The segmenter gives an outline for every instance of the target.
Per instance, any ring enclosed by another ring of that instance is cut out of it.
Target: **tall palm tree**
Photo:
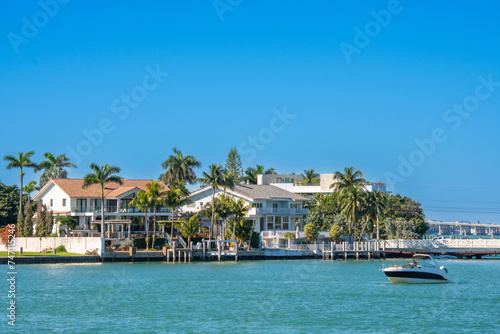
[[[301,183],[306,184],[319,183],[320,174],[316,173],[314,169],[310,169],[308,170],[304,170],[304,174],[302,174],[303,178],[303,179],[301,182]]]
[[[173,237],[173,233],[175,217],[175,213],[176,209],[185,204],[189,203],[190,201],[189,197],[190,193],[185,186],[185,180],[180,181],[174,181],[169,185],[169,189],[165,192],[164,203],[171,207],[172,213],[171,237]]]
[[[162,205],[164,201],[164,197],[166,193],[164,185],[159,181],[152,181],[146,185],[146,193],[153,207],[153,225],[154,229],[153,233],[152,248],[154,248],[155,239],[156,233],[156,222],[157,224],[156,215],[156,208],[158,205]]]
[[[387,197],[385,193],[379,190],[376,190],[371,192],[367,193],[367,214],[368,218],[367,221],[371,221],[375,225],[376,223],[376,235],[377,241],[380,237],[380,230],[379,226],[380,214],[386,213],[387,207]]]
[[[130,205],[138,209],[143,211],[145,215],[145,219],[146,241],[146,249],[149,249],[149,221],[147,215],[148,210],[152,205],[153,207],[153,203],[147,192],[143,190],[140,190],[134,198],[130,203]]]
[[[180,223],[176,224],[176,226],[180,231],[183,236],[188,238],[187,239],[188,245],[190,245],[191,238],[196,236],[201,226],[201,218],[199,214],[200,213],[198,213],[186,218],[182,218]]]
[[[209,168],[209,173],[203,172],[203,178],[197,180],[201,181],[203,186],[210,186],[212,189],[212,206],[211,229],[211,233],[209,233],[209,240],[212,236],[215,222],[214,223],[215,205],[215,192],[219,186],[223,186],[224,182],[223,175],[223,170],[220,164],[216,165],[212,163]]]
[[[70,160],[63,154],[56,157],[52,154],[48,152],[43,154],[47,160],[43,161],[35,168],[35,172],[44,169],[39,182],[41,188],[52,178],[67,178],[67,172],[63,167],[72,167],[76,168],[76,165],[70,162]]]
[[[354,166],[344,168],[344,174],[338,171],[334,173],[333,179],[335,182],[330,185],[330,188],[336,191],[342,192],[346,189],[350,188],[352,186],[362,186],[368,182],[363,178],[363,174],[360,170],[355,171]]]
[[[30,160],[31,157],[34,153],[34,151],[30,151],[25,154],[22,152],[18,152],[18,159],[13,156],[9,155],[4,156],[4,160],[8,161],[7,169],[15,168],[19,168],[20,174],[20,186],[19,191],[20,195],[19,204],[19,214],[22,214],[22,207],[23,185],[23,178],[25,174],[23,171],[23,167],[29,168],[35,168],[38,166]]]
[[[188,155],[184,156],[181,151],[174,147],[173,150],[174,154],[169,156],[168,159],[163,162],[161,166],[167,171],[160,176],[161,180],[168,185],[175,181],[186,180],[189,184],[193,184],[196,179],[194,168],[199,168],[201,164],[194,156]]]
[[[117,176],[121,169],[115,166],[110,166],[106,163],[103,167],[91,162],[90,169],[94,172],[86,174],[83,181],[82,189],[85,189],[89,186],[95,184],[99,184],[101,193],[101,237],[105,237],[104,210],[104,188],[105,184],[111,182],[116,183],[120,185],[123,183],[120,177]]]
[[[23,188],[24,192],[26,192],[28,196],[27,205],[30,205],[31,203],[31,193],[36,190],[40,188],[36,187],[36,181],[31,181]]]
[[[366,201],[364,194],[365,192],[363,188],[359,185],[353,185],[345,189],[339,198],[340,200],[341,213],[345,216],[348,221],[348,231],[350,236],[352,229],[356,230],[358,227],[362,212],[363,212]]]

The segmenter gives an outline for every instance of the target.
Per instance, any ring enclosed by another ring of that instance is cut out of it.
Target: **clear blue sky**
[[[223,163],[231,146],[240,147],[245,168],[259,164],[274,168],[280,173],[298,173],[311,168],[322,173],[331,173],[352,165],[363,171],[367,180],[389,182],[389,190],[422,201],[428,219],[463,220],[500,223],[500,182],[497,175],[500,165],[500,45],[498,41],[500,4],[495,1],[472,2],[374,1],[218,1],[171,1],[73,1],[55,6],[53,1],[45,0],[45,10],[35,1],[0,1],[0,156],[34,149],[37,162],[45,151],[72,156],[79,168],[69,171],[70,177],[84,177],[91,162],[120,166],[124,178],[157,178],[162,171],[160,166],[174,146],[197,157],[205,168],[212,163]],[[0,180],[7,184],[18,184],[18,172],[6,169],[3,159],[0,163]],[[28,171],[26,181],[40,177]],[[92,133],[94,144],[84,135]]]

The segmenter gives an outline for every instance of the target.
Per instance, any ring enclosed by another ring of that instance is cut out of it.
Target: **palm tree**
[[[231,226],[235,232],[235,237],[239,242],[240,246],[243,246],[244,241],[248,239],[252,233],[253,226],[251,221],[242,219],[238,221],[230,222]]]
[[[56,157],[52,154],[48,152],[43,154],[47,160],[43,161],[35,168],[35,172],[44,169],[39,182],[41,188],[52,178],[67,178],[67,171],[63,167],[76,167],[76,165],[70,162],[70,160],[63,154]]]
[[[186,180],[189,184],[193,184],[196,179],[195,173],[193,169],[201,166],[201,164],[195,157],[190,155],[184,156],[180,150],[177,150],[174,146],[173,150],[174,154],[169,156],[167,160],[163,162],[161,166],[167,171],[159,177],[165,184],[170,185],[174,181],[179,181]]]
[[[99,184],[101,192],[101,237],[105,237],[104,210],[104,187],[106,183],[113,182],[122,185],[122,179],[116,175],[114,175],[119,173],[121,169],[115,166],[110,166],[106,164],[103,167],[91,162],[90,169],[94,172],[86,174],[83,181],[82,189],[85,189],[89,186],[95,184]]]
[[[237,199],[239,200],[233,199],[230,203],[230,208],[231,212],[234,216],[234,221],[236,221],[240,220],[247,214],[251,207],[247,205],[246,204],[245,200],[242,198]],[[235,233],[234,224],[233,226],[233,238],[237,237],[236,236]]]
[[[257,176],[261,174],[276,174],[275,170],[274,168],[270,168],[266,170],[263,165],[257,165],[256,168],[250,167],[248,167],[245,171],[245,175],[246,175],[243,179],[249,183],[252,184],[257,184]]]
[[[196,236],[201,226],[201,219],[199,213],[198,213],[186,218],[182,218],[180,224],[179,222],[176,226],[184,237],[187,237],[188,241],[188,245],[190,245],[191,239],[191,238]]]
[[[230,171],[226,169],[222,169],[222,178],[221,185],[223,188],[225,194],[226,192],[227,187],[228,188],[232,190],[234,189],[235,185],[235,175]]]
[[[156,233],[156,222],[157,224],[156,215],[156,207],[163,204],[166,191],[164,189],[164,185],[159,181],[152,181],[146,185],[146,193],[153,207],[153,223],[154,229],[153,233],[152,248],[154,248],[155,239]]]
[[[36,181],[31,181],[23,188],[24,192],[26,192],[28,196],[27,205],[30,205],[31,203],[31,193],[39,188],[36,187]]]
[[[164,196],[164,203],[172,208],[172,217],[171,236],[173,239],[173,234],[176,208],[181,206],[190,202],[189,195],[191,194],[185,186],[185,180],[180,181],[174,181],[169,185],[169,189],[165,192]]]
[[[202,172],[203,178],[199,179],[202,183],[203,186],[210,186],[212,189],[212,206],[211,229],[211,233],[209,233],[209,238],[210,240],[214,231],[214,225],[215,203],[215,192],[218,187],[224,184],[223,174],[223,170],[220,164],[217,165],[213,164],[208,168],[210,168],[209,173]]]
[[[381,213],[385,213],[387,209],[387,198],[385,193],[379,190],[377,190],[367,193],[367,214],[368,218],[367,221],[370,221],[375,224],[376,222],[376,235],[377,241],[380,237],[379,220]]]
[[[143,211],[145,215],[145,219],[146,241],[146,249],[149,249],[149,221],[147,216],[147,212],[150,207],[153,206],[153,203],[147,192],[143,190],[140,190],[134,198],[130,203],[130,205],[138,209]]]
[[[366,200],[364,195],[365,191],[360,185],[352,185],[351,187],[345,188],[339,197],[341,210],[341,214],[345,216],[348,221],[348,227],[349,235],[351,235],[351,229],[358,229],[358,224],[362,214]]]
[[[338,171],[334,173],[333,179],[335,182],[329,186],[335,191],[343,192],[344,190],[353,186],[358,186],[356,185],[362,186],[368,182],[363,178],[363,173],[360,171],[355,171],[354,166],[344,168],[345,174]]]
[[[9,155],[4,156],[4,160],[9,162],[5,169],[19,168],[20,172],[20,186],[19,190],[20,196],[19,203],[19,214],[22,214],[22,207],[23,185],[23,178],[25,174],[23,171],[23,167],[27,167],[36,168],[37,165],[30,160],[31,157],[34,153],[34,151],[30,151],[25,154],[22,152],[18,152],[18,159],[13,156]]]
[[[319,183],[320,174],[316,173],[314,169],[309,169],[311,170],[304,170],[304,174],[302,174],[303,178],[304,179],[300,182],[303,184],[308,184]]]

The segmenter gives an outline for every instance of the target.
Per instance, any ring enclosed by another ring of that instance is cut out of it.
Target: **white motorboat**
[[[449,282],[447,273],[447,269],[442,266],[440,267],[436,261],[432,256],[425,254],[417,254],[413,256],[412,261],[408,264],[403,266],[395,265],[381,269],[379,270],[385,273],[389,280],[393,283],[444,283]]]

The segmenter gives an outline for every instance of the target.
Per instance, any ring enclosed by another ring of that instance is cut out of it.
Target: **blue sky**
[[[480,6],[471,2],[371,1],[360,2],[342,1],[274,2],[262,1],[62,1],[0,1],[0,155],[35,150],[35,162],[47,151],[70,156],[79,166],[70,172],[70,177],[84,177],[91,162],[120,166],[124,178],[157,178],[162,171],[160,166],[174,146],[202,161],[204,170],[210,163],[223,163],[231,146],[239,147],[245,168],[259,164],[276,169],[280,173],[300,173],[311,168],[322,173],[331,173],[351,165],[363,171],[367,180],[389,182],[388,189],[422,202],[428,219],[463,220],[500,223],[500,183],[496,176],[500,166],[500,46],[498,42],[500,3],[486,0]],[[18,184],[18,172],[5,169],[5,161],[0,161],[0,180],[7,184]],[[25,181],[40,177],[28,172]]]

